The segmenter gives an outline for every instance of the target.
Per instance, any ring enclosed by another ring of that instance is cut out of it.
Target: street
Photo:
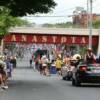
[[[26,55],[26,57],[27,59],[22,60],[24,61],[19,61],[18,66],[13,72],[13,77],[8,82],[9,88],[6,90],[0,90],[0,100],[99,100],[100,98],[100,85],[85,85],[81,87],[74,87],[71,85],[71,81],[63,81],[60,76],[54,75],[49,76],[51,77],[42,76],[38,73],[40,72],[35,71],[32,69],[27,67],[28,65],[28,59]]]

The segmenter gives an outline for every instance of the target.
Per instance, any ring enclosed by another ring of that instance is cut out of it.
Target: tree
[[[87,11],[82,7],[76,7],[74,11],[73,10],[73,15],[86,14],[87,14]]]
[[[4,36],[8,33],[8,29],[12,26],[13,26],[17,23],[15,22],[19,23],[18,22],[20,23],[21,22],[17,20],[17,21],[12,17],[24,16],[28,14],[42,13],[46,13],[52,10],[52,8],[54,8],[56,4],[54,1],[55,0],[0,0],[0,42],[2,41]]]
[[[30,24],[27,20],[24,20],[18,17],[9,16],[10,18],[10,24],[9,22],[10,26],[14,27],[17,26],[31,26],[31,22]]]
[[[100,28],[100,20],[97,20],[93,22],[93,27],[96,28]]]
[[[21,25],[26,23],[23,22],[26,22],[18,18],[14,17],[13,18],[10,14],[10,10],[9,9],[4,7],[0,7],[0,42],[1,46],[0,49],[3,48],[3,37],[7,34],[10,27],[14,26],[18,25],[16,26]],[[2,50],[1,51],[2,53]]]
[[[17,17],[14,17],[10,15],[10,10],[8,8],[2,7],[0,9],[0,37],[6,35],[8,33],[8,29],[11,27],[24,25],[30,24],[28,22]]]
[[[42,27],[51,27],[62,28],[66,28],[73,27],[73,26],[72,22],[65,22],[67,23],[62,23],[50,24],[47,23],[42,25]]]
[[[55,0],[0,0],[0,6],[3,6],[8,8],[12,11],[9,13],[13,16],[23,16],[29,14],[42,13],[46,13],[52,10],[52,8],[54,8],[56,4],[54,1]]]

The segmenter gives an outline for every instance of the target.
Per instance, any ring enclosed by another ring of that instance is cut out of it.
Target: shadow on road
[[[20,66],[22,67],[18,67],[15,69],[34,69],[32,67],[26,66],[28,67],[24,66]]]
[[[71,87],[81,88],[85,87],[88,88],[86,87],[91,88],[100,88],[100,84],[89,84],[91,83],[87,84],[89,83],[81,84],[81,86],[72,86],[72,83],[68,83],[67,85],[69,85]]]
[[[9,81],[9,88],[16,89],[17,90],[21,90],[21,89],[26,91],[29,90],[35,89],[41,91],[41,92],[45,90],[49,90],[53,89],[52,85],[51,85],[47,83],[42,81],[38,81],[34,80],[35,81],[31,81],[27,80],[29,81],[23,80],[13,80]]]
[[[94,88],[92,87],[97,88],[95,87],[100,88],[100,84],[82,84],[81,87],[90,87]]]

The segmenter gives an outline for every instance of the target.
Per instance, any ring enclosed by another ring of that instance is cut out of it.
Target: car
[[[72,81],[72,85],[75,86],[81,86],[82,84],[80,83],[100,83],[100,63],[88,64],[83,63],[85,62],[80,62],[78,66],[74,68],[73,72]]]

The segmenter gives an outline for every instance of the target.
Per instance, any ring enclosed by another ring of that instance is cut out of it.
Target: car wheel
[[[72,77],[72,85],[75,86],[75,81]]]
[[[75,86],[81,86],[81,82],[78,81],[80,80],[75,79]]]
[[[65,78],[69,81],[71,80],[71,77],[69,77]]]
[[[69,72],[67,76],[67,80],[70,81],[72,77],[72,72]]]
[[[64,80],[66,80],[66,77],[61,78]]]

